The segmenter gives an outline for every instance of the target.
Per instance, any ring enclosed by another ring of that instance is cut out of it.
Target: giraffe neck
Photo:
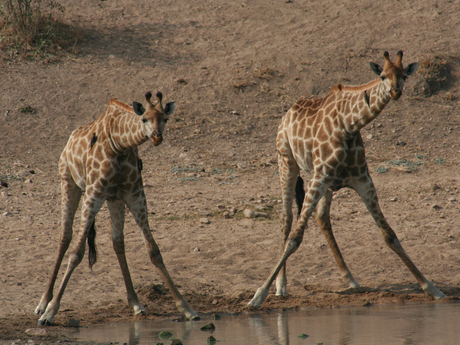
[[[142,120],[140,116],[127,112],[123,112],[117,116],[111,121],[109,133],[110,140],[110,144],[114,152],[118,154],[124,154],[128,149],[139,146],[148,140],[148,138],[144,132]]]
[[[347,132],[351,134],[355,134],[372,121],[378,116],[389,102],[391,98],[387,87],[381,79],[378,79],[364,85],[355,87],[349,86],[342,86],[343,100],[345,101],[345,105],[344,109],[351,109],[350,113],[346,110],[343,114],[343,123]]]

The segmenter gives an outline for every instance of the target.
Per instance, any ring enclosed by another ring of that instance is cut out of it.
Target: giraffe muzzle
[[[160,145],[162,143],[163,139],[162,135],[158,135],[160,136],[153,136],[152,135],[151,140],[155,147],[156,146]]]
[[[390,95],[393,100],[397,100],[401,97],[402,93],[402,90],[398,88],[392,88],[390,91]]]

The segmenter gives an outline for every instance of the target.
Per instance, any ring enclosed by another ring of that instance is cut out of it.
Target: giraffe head
[[[408,76],[414,74],[418,67],[418,62],[413,63],[409,64],[405,69],[402,64],[403,51],[398,51],[396,60],[393,64],[389,58],[389,53],[385,50],[384,55],[385,62],[383,68],[379,65],[375,63],[371,62],[370,64],[372,71],[380,77],[385,84],[390,95],[392,99],[396,100],[399,99],[402,94],[404,83]]]
[[[133,109],[136,114],[142,117],[143,129],[146,136],[151,139],[152,143],[156,146],[160,145],[163,139],[163,133],[165,126],[170,114],[174,113],[176,102],[169,102],[163,108],[162,101],[162,96],[161,92],[157,92],[156,96],[158,100],[157,104],[153,105],[151,101],[152,93],[148,91],[145,95],[147,104],[145,109],[142,104],[133,101]]]

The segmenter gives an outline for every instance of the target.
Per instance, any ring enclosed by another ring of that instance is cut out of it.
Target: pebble
[[[25,332],[27,335],[36,336],[43,336],[47,335],[47,332],[45,328],[29,328],[31,329],[26,329]]]
[[[205,224],[209,224],[211,223],[209,219],[207,218],[201,218],[200,221],[200,223]]]
[[[244,216],[247,218],[252,218],[261,217],[268,218],[268,214],[263,212],[259,212],[249,209],[245,209],[243,212]]]

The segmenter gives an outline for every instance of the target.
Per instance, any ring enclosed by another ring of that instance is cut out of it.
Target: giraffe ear
[[[141,103],[134,101],[132,106],[134,111],[137,115],[143,115],[145,111],[145,109]]]
[[[381,66],[375,63],[371,62],[370,61],[370,66],[372,71],[377,75],[380,76],[383,70]]]
[[[170,102],[165,105],[164,110],[165,114],[168,116],[174,112],[176,106],[176,102]]]
[[[419,65],[419,63],[417,62],[415,63],[413,63],[409,64],[405,69],[404,67],[404,71],[407,77],[415,73]]]

